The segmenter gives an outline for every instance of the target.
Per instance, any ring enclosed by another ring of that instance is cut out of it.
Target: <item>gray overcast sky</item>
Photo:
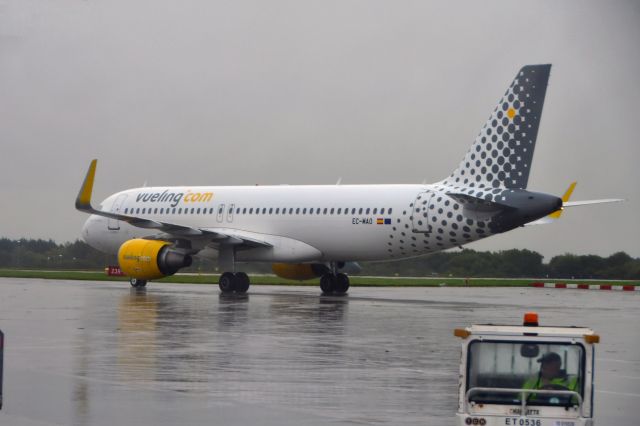
[[[56,0],[0,0],[0,236],[53,238],[62,241],[77,239],[86,216],[72,206],[90,159],[99,158],[95,199],[133,186],[192,184],[214,185],[288,183],[292,184],[333,183],[341,176],[343,183],[420,183],[440,180],[455,168],[519,68],[524,64],[553,63],[552,72],[528,188],[560,195],[572,180],[579,180],[573,199],[623,197],[627,203],[570,209],[559,223],[517,230],[468,246],[480,250],[530,248],[549,256],[566,252],[608,254],[621,250],[640,257],[639,193],[640,57],[640,1],[555,1],[524,2],[504,1],[368,1]]]

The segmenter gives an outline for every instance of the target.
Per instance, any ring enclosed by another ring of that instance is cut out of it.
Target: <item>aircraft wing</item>
[[[154,229],[160,232],[148,238],[153,239],[169,240],[179,238],[192,238],[201,237],[209,240],[214,244],[244,245],[248,248],[255,247],[271,247],[272,245],[260,238],[260,234],[225,228],[197,228],[161,221],[99,210],[95,209],[91,204],[91,199],[97,164],[97,160],[93,159],[91,163],[84,181],[75,202],[76,209],[91,214],[105,217],[125,222],[133,226],[145,229]]]

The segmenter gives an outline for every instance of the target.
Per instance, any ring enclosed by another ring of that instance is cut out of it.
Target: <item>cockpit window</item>
[[[467,369],[467,391],[470,391],[469,402],[488,404],[520,404],[523,397],[527,399],[527,405],[551,405],[568,406],[577,404],[577,398],[565,392],[574,391],[583,397],[584,375],[584,348],[581,344],[540,342],[538,343],[476,341],[469,343]]]

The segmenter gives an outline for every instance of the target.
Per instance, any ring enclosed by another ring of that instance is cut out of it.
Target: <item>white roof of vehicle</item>
[[[531,326],[488,325],[473,325],[465,329],[473,335],[483,335],[487,336],[491,335],[500,336],[528,336],[551,337],[572,337],[581,338],[585,335],[593,335],[594,333],[592,329],[584,327]]]

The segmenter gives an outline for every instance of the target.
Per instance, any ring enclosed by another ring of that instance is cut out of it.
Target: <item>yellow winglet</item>
[[[83,183],[81,187],[75,202],[76,209],[81,210],[89,211],[93,210],[91,203],[91,199],[97,163],[97,159],[93,159],[91,162]]]
[[[562,199],[563,203],[564,203],[568,202],[576,186],[577,182],[575,181],[570,184],[570,185],[562,197]],[[562,213],[563,209],[562,208],[548,215],[550,218],[555,219],[559,219]]]

